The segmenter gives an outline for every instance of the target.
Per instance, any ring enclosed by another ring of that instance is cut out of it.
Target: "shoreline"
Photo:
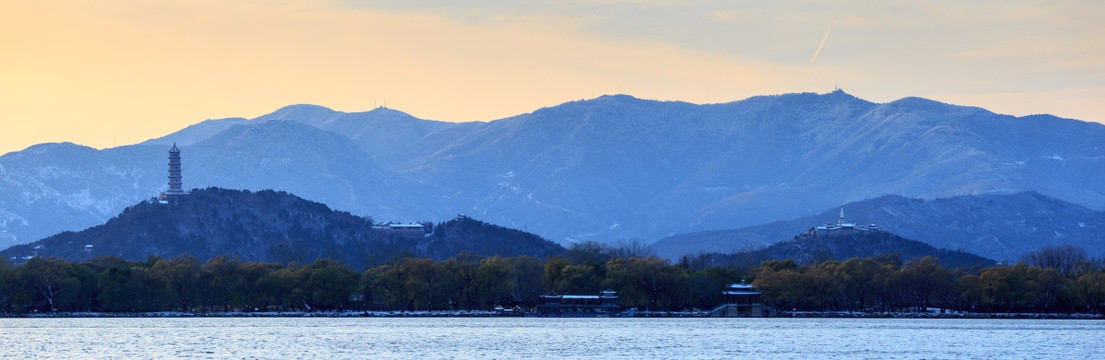
[[[927,318],[936,319],[1105,319],[1101,314],[1083,313],[1072,313],[1068,314],[1058,313],[987,313],[965,312],[948,312],[944,313],[934,312],[876,312],[872,313],[854,312],[792,312],[784,312],[777,317],[804,318],[865,318],[888,319],[896,318],[911,319],[923,319]]]
[[[221,312],[191,312],[169,311],[147,312],[68,312],[46,313],[5,314],[0,314],[0,318],[248,318],[252,317],[257,318],[308,318],[312,317],[325,318],[356,317],[480,317],[499,317],[498,313],[494,311],[470,310],[460,310],[456,311],[316,311],[312,312],[302,311],[266,311],[244,312],[239,311]]]
[[[495,311],[473,310],[459,310],[457,311],[338,311],[316,312],[293,311],[283,312],[187,312],[172,311],[152,312],[74,312],[11,314],[0,314],[0,318],[184,318],[347,318],[351,317],[422,318],[515,317],[519,316],[504,316]],[[1080,313],[1063,314],[1059,313],[1010,313],[936,312],[825,312],[789,311],[765,318],[823,318],[920,319],[1060,319],[1101,320],[1105,318],[1102,314]],[[634,318],[711,318],[708,313],[700,311],[677,312],[639,311]]]

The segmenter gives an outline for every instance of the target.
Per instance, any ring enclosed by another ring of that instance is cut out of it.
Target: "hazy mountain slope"
[[[153,145],[170,146],[174,144],[181,146],[190,146],[208,139],[234,126],[239,125],[248,124],[250,121],[243,118],[228,118],[226,119],[220,119],[206,120],[165,136],[159,138],[148,140],[142,143],[144,145]]]
[[[512,226],[527,227],[550,233],[579,237],[582,233],[615,228],[651,194],[671,187],[683,172],[684,165],[657,164],[656,154],[673,142],[637,121],[639,115],[651,113],[668,116],[696,106],[684,103],[655,103],[622,96],[615,96],[543,109],[533,113],[490,123],[464,133],[430,137],[413,150],[423,154],[410,164],[396,169],[402,174],[427,181],[450,179],[439,184],[451,190],[457,199],[465,202],[469,211]]]
[[[157,145],[170,145],[174,143],[184,146],[195,144],[208,139],[236,125],[248,125],[274,121],[291,121],[308,125],[339,134],[352,140],[379,163],[388,165],[411,160],[406,158],[395,159],[396,154],[403,152],[414,143],[431,133],[457,126],[460,124],[419,119],[400,111],[381,107],[369,111],[353,113],[342,112],[315,105],[301,104],[287,106],[265,115],[249,120],[241,118],[206,120],[160,138],[148,140],[142,144]]]
[[[8,233],[8,237],[0,237],[0,248],[32,241],[65,230],[74,230],[102,223],[116,214],[123,208],[139,200],[157,195],[167,181],[167,148],[144,146],[140,145],[103,150],[98,150],[69,143],[38,144],[25,150],[0,156],[0,229]]]
[[[272,113],[254,119],[255,122],[272,121],[295,121],[340,134],[351,139],[385,168],[397,162],[403,162],[411,160],[406,158],[394,159],[397,155],[405,150],[411,145],[431,133],[457,126],[453,123],[425,120],[419,119],[403,112],[381,107],[366,112],[350,113],[335,111],[324,107],[312,105],[294,105],[282,108]]]
[[[788,133],[798,135],[794,139],[767,146],[778,153],[761,153],[763,161],[777,164],[769,174],[759,175],[762,180],[748,191],[735,193],[703,207],[700,227],[713,228],[753,224],[764,218],[756,214],[764,210],[791,209],[786,213],[774,213],[776,218],[802,215],[802,211],[888,194],[930,198],[963,195],[1038,190],[1062,199],[1100,208],[1104,205],[1105,182],[1095,183],[1090,172],[1105,169],[1105,158],[1098,158],[1105,150],[1096,145],[1104,141],[1105,129],[1102,125],[1047,118],[1021,119],[993,114],[980,109],[954,106],[918,99],[906,99],[886,104],[857,104],[843,100],[812,100],[808,108],[797,106],[802,100],[783,97],[761,100],[779,105],[748,120],[760,123],[770,114],[799,124]],[[1066,162],[1069,168],[1058,168],[1056,157],[1080,159]],[[850,108],[823,108],[822,102],[830,104],[856,104]],[[763,166],[751,166],[743,171],[760,174]],[[819,97],[844,97],[844,94],[828,94]],[[1044,126],[1048,131],[1035,131]]]
[[[410,150],[418,154],[410,164],[391,167],[400,173],[445,187],[472,212],[511,226],[524,226],[553,238],[652,238],[674,233],[748,225],[804,215],[837,204],[888,194],[931,197],[1038,190],[1051,196],[1099,208],[1105,207],[1105,182],[1095,181],[1095,173],[1105,170],[1105,126],[1044,116],[1020,118],[993,114],[984,110],[909,98],[885,104],[869,103],[839,91],[828,94],[794,94],[760,97],[724,104],[705,105],[641,100],[626,96],[608,96],[541,109],[536,112],[425,137]]]
[[[849,221],[864,224],[875,223],[881,229],[940,248],[957,249],[999,260],[1017,260],[1024,254],[1048,245],[1071,244],[1085,249],[1095,256],[1105,256],[1105,246],[1101,235],[1105,229],[1105,212],[1093,210],[1045,196],[1035,192],[1024,192],[1007,195],[963,196],[930,200],[914,199],[897,196],[886,196],[843,205],[817,214],[796,219],[730,230],[721,230],[683,234],[661,239],[650,246],[661,256],[671,257],[702,252],[719,252],[724,253],[754,250],[788,239],[814,226],[835,221],[842,207]]]
[[[107,223],[78,232],[65,232],[30,244],[18,246],[0,252],[4,256],[20,259],[31,255],[60,257],[72,261],[81,261],[100,256],[117,256],[131,260],[143,260],[149,255],[167,257],[188,253],[204,260],[217,255],[237,256],[243,261],[254,261],[286,263],[292,261],[309,262],[319,258],[331,258],[359,268],[372,263],[382,263],[404,255],[442,260],[462,251],[483,255],[516,256],[522,255],[549,256],[564,251],[560,246],[531,234],[486,224],[467,217],[445,223],[440,236],[422,237],[402,237],[373,229],[369,221],[346,212],[334,211],[322,204],[309,201],[284,192],[266,191],[254,192],[213,188],[194,191],[168,204],[146,201],[129,207]],[[460,232],[449,230],[454,228],[464,229]]]
[[[253,190],[274,189],[292,192],[306,199],[325,203],[335,208],[385,219],[405,219],[408,214],[438,215],[431,219],[421,218],[408,220],[428,220],[444,218],[456,213],[432,201],[434,188],[407,180],[376,167],[369,156],[351,140],[338,134],[295,122],[281,120],[235,126],[209,139],[195,145],[190,153],[181,153],[187,158],[184,166],[186,186],[190,182],[196,186],[221,186]],[[410,201],[424,196],[426,201]]]
[[[406,167],[395,168],[399,173],[421,179],[448,178],[456,196],[472,203],[471,210],[512,225],[533,227],[541,232],[578,238],[597,233],[605,237],[632,237],[694,225],[698,213],[715,202],[739,194],[748,195],[785,180],[785,160],[800,158],[796,151],[771,145],[784,143],[795,130],[788,121],[743,122],[741,116],[771,111],[753,102],[702,106],[685,103],[648,101],[625,96],[605,96],[594,100],[574,102],[490,123],[474,131],[440,139],[431,135],[415,149],[425,155]],[[842,105],[850,113],[858,111],[850,108],[869,104],[855,99]],[[757,209],[761,217],[787,211],[776,209]],[[464,189],[491,188],[487,193],[472,193]]]

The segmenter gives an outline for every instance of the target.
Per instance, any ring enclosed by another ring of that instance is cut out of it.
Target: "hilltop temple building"
[[[179,149],[174,142],[173,147],[169,150],[168,177],[168,190],[160,195],[158,200],[162,203],[168,203],[169,199],[186,194],[185,193],[182,186],[181,163],[181,157]]]
[[[878,231],[877,225],[872,223],[866,226],[848,222],[845,217],[844,210],[842,207],[838,220],[835,225],[831,223],[814,227],[808,230],[806,235],[817,237],[821,237],[854,234],[864,233]]]

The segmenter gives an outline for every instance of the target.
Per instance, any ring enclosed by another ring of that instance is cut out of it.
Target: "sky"
[[[874,1],[632,0],[486,1],[248,0],[96,0],[3,0],[0,11],[0,155],[39,143],[67,141],[99,148],[127,145],[162,136],[206,119],[259,116],[291,104],[315,104],[346,112],[366,111],[382,105],[420,118],[445,121],[491,121],[566,102],[609,94],[626,94],[648,99],[711,103],[736,101],[754,96],[799,92],[828,92],[838,88],[868,101],[887,102],[911,95],[1019,116],[1041,113],[1105,123],[1105,1]]]

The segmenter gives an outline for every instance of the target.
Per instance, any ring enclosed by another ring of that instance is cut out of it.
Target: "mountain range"
[[[887,103],[870,103],[839,90],[825,94],[806,93],[756,97],[728,103],[699,105],[682,102],[654,101],[619,95],[571,102],[496,121],[457,123],[423,120],[389,108],[349,114],[311,105],[293,105],[254,119],[208,120],[142,144],[98,150],[71,144],[43,144],[0,156],[0,227],[10,243],[23,243],[63,231],[100,225],[126,207],[165,189],[167,149],[175,142],[182,150],[185,188],[218,187],[286,191],[360,216],[403,221],[449,219],[462,212],[496,224],[526,230],[562,243],[578,240],[656,239],[691,232],[738,228],[812,215],[843,204],[890,194],[925,199],[1031,191],[1092,209],[1105,209],[1105,147],[1105,125],[1042,115],[1016,117],[917,98],[906,98]]]

